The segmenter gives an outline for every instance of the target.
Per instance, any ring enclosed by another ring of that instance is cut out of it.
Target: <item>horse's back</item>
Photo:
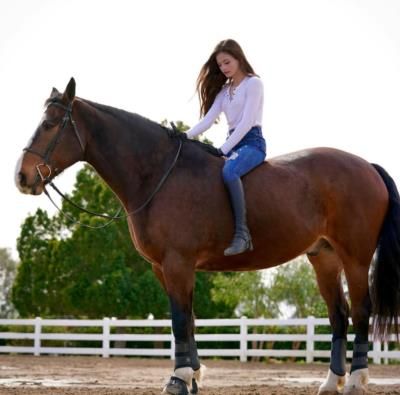
[[[357,156],[340,150],[329,148],[313,148],[284,155],[270,159],[247,177],[245,181],[248,204],[250,226],[260,232],[261,236],[273,243],[283,242],[293,246],[298,239],[297,249],[307,248],[307,244],[315,241],[318,237],[325,236],[333,239],[350,238],[349,232],[356,228],[358,232],[371,227],[376,231],[371,233],[371,239],[375,241],[387,209],[387,190],[379,175],[371,164]]]
[[[368,189],[364,192],[368,195],[369,193],[379,195],[385,199],[387,192],[384,184],[378,173],[371,164],[364,159],[358,156],[338,149],[321,147],[322,148],[312,148],[290,153],[276,157],[270,159],[261,166],[259,176],[251,182],[266,183],[273,181],[275,186],[279,187],[280,181],[287,180],[295,185],[302,184],[307,184],[309,188],[323,188],[342,193],[349,193],[357,187]]]
[[[257,206],[263,206],[266,211],[261,217],[265,223],[264,233],[270,224],[286,242],[285,231],[292,240],[297,238],[307,244],[308,240],[324,236],[340,242],[354,241],[354,231],[368,234],[368,241],[375,244],[387,209],[388,193],[383,181],[372,165],[360,157],[341,150],[329,148],[312,148],[272,158],[260,167],[257,173],[248,178],[249,198],[255,201]],[[260,212],[251,205],[250,215],[254,224],[259,224]],[[299,232],[303,232],[303,237],[297,237]]]

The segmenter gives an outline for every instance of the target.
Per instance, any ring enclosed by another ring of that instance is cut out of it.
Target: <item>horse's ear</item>
[[[53,87],[52,92],[51,90],[50,98],[52,99],[58,96],[60,93],[57,89]]]
[[[63,94],[63,100],[64,100],[69,103],[70,102],[74,99],[75,95],[75,91],[76,85],[75,81],[73,77],[72,76]]]

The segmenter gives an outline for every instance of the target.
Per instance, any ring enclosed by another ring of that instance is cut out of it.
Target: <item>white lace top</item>
[[[263,95],[264,91],[262,82],[260,78],[255,76],[246,76],[237,87],[232,89],[229,85],[225,85],[217,95],[212,106],[201,121],[187,132],[188,137],[192,138],[202,133],[210,128],[222,111],[225,115],[230,130],[235,130],[221,147],[222,152],[226,154],[237,145],[251,128],[255,126],[262,126],[263,100]]]

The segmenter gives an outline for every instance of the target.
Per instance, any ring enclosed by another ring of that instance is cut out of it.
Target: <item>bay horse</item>
[[[163,393],[183,395],[197,392],[201,369],[194,337],[194,316],[192,310],[195,271],[250,271],[277,266],[305,253],[314,267],[320,292],[327,305],[332,332],[331,359],[327,377],[319,389],[319,395],[337,394],[342,385],[346,395],[364,394],[367,389],[369,317],[373,316],[373,333],[380,338],[399,332],[400,294],[400,199],[395,183],[384,169],[352,154],[329,148],[309,149],[270,159],[243,178],[248,205],[248,221],[255,249],[236,256],[225,257],[223,252],[231,239],[234,225],[228,197],[221,176],[223,159],[206,152],[204,145],[183,139],[183,133],[177,133],[139,115],[89,101],[75,96],[75,81],[72,77],[62,94],[53,88],[40,123],[18,162],[16,170],[16,185],[22,193],[39,195],[55,176],[78,161],[87,161],[114,191],[126,211],[129,228],[135,248],[148,261],[169,297],[175,346],[175,369]],[[352,318],[355,335],[349,378],[345,384],[346,342],[349,314]],[[347,281],[351,304],[350,308],[344,294],[340,277],[343,270]],[[369,273],[370,265],[372,282],[369,288]]]

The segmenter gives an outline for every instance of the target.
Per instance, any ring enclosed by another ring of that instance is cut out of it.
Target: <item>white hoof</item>
[[[367,390],[369,378],[368,368],[360,369],[353,372],[350,376],[348,381],[345,386],[343,394],[346,395],[363,395],[367,394]]]
[[[339,394],[339,390],[342,390],[345,384],[346,378],[346,376],[340,376],[329,370],[327,377],[324,382],[323,382],[319,388],[318,395],[334,395]]]
[[[186,382],[186,384],[190,387],[192,383],[192,380],[194,372],[192,368],[190,367],[185,367],[181,368],[175,369],[174,374],[175,377],[177,377]]]

